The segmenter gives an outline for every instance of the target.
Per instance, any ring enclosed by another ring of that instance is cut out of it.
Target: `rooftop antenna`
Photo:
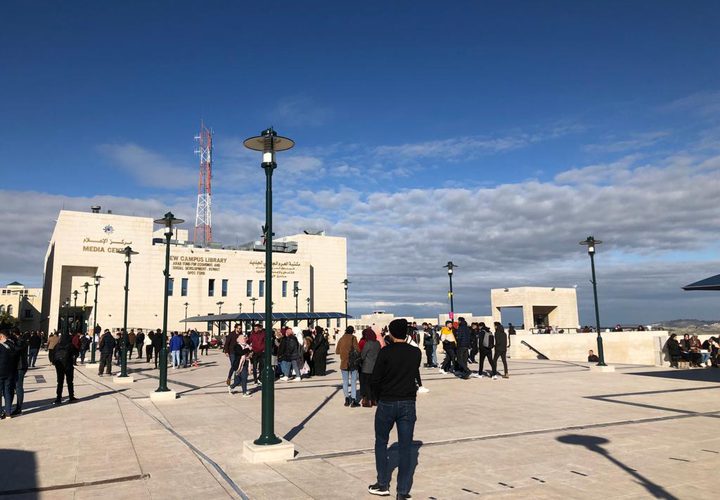
[[[193,241],[197,245],[207,247],[212,241],[211,192],[212,164],[212,152],[213,132],[205,126],[202,120],[199,135],[194,137],[198,142],[198,148],[194,152],[200,156],[200,163],[196,215]]]

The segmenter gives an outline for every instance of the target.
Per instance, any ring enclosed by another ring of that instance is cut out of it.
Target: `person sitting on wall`
[[[678,362],[682,359],[682,350],[680,345],[676,338],[677,334],[672,333],[666,343],[666,347],[668,354],[670,358],[670,366],[672,367],[679,368]]]
[[[598,363],[599,361],[599,357],[596,355],[595,355],[593,350],[589,350],[588,352],[588,356],[587,361],[593,363]]]

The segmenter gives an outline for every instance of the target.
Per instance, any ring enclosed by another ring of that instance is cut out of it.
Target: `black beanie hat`
[[[408,329],[408,323],[406,319],[400,318],[392,321],[389,325],[389,331],[392,336],[397,339],[401,340],[406,338]]]

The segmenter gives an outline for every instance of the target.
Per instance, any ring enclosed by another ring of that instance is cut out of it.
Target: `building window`
[[[172,296],[173,295],[174,285],[174,278],[169,278],[168,283],[168,288],[167,293],[168,291],[168,296]]]
[[[337,318],[336,325],[337,328],[340,328],[341,324],[341,319],[339,318]]]
[[[208,284],[208,296],[212,297],[213,295],[214,297],[214,290],[215,280],[213,279],[209,279]]]
[[[265,289],[265,281],[263,280],[259,280],[259,297],[264,297]]]
[[[326,328],[330,328],[330,319],[328,319],[330,318],[326,319]]]
[[[287,297],[287,286],[288,282],[286,281],[282,281],[282,297]]]
[[[246,296],[248,297],[252,297],[253,280],[247,280],[246,285]]]
[[[24,311],[24,315],[25,319],[32,319],[33,315],[32,309],[25,309]]]
[[[188,278],[182,278],[181,285],[181,296],[187,296],[188,290]]]
[[[14,315],[13,314],[13,307],[12,305],[8,305],[7,308],[7,314],[10,316]]]
[[[226,297],[228,292],[228,281],[227,279],[223,279],[222,282],[221,287],[222,285],[221,291],[221,295],[224,297]]]

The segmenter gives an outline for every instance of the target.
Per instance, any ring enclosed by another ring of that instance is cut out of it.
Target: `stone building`
[[[42,299],[42,289],[38,288],[27,288],[22,284],[17,282],[13,282],[4,287],[0,288],[0,318],[5,314],[18,320],[18,326],[22,331],[35,330],[39,329],[41,324],[41,316],[40,311]]]

